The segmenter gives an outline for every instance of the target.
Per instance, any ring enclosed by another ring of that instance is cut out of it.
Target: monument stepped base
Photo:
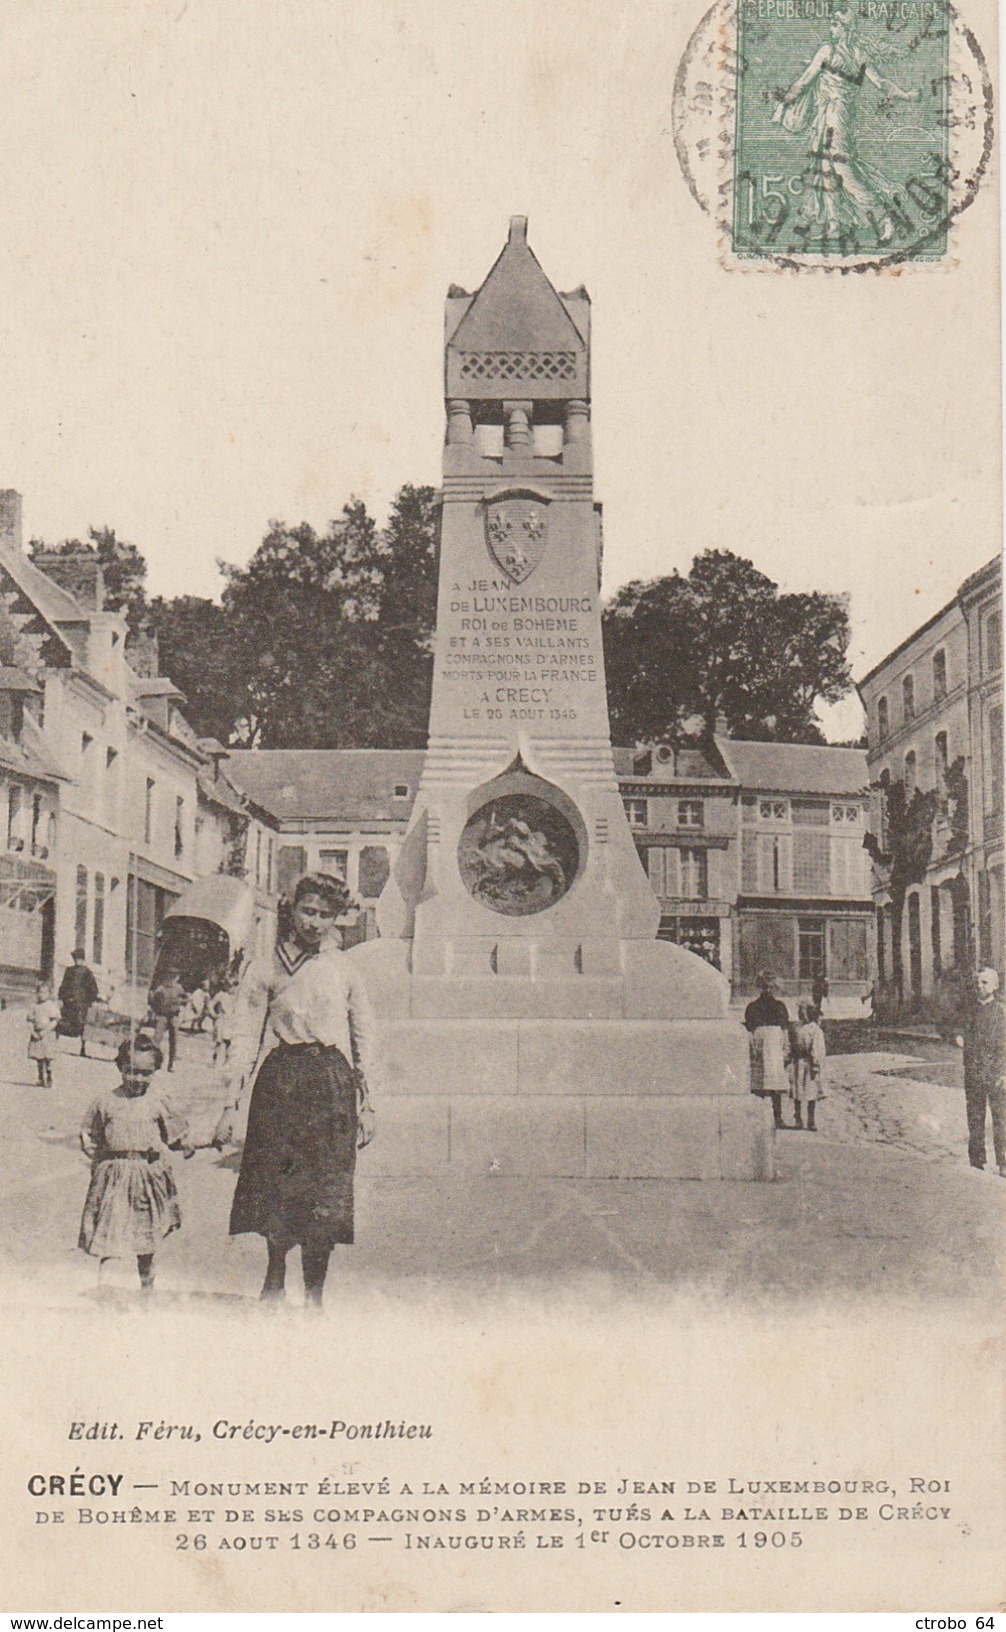
[[[419,1177],[450,1173],[507,1177],[734,1179],[751,1181],[772,1179],[774,1133],[768,1104],[747,1093],[747,1040],[741,1027],[708,1004],[705,1018],[673,1017],[675,1004],[698,1006],[679,981],[663,985],[665,1018],[628,1017],[624,1011],[639,999],[636,981],[614,981],[600,995],[588,977],[573,994],[570,981],[432,981],[412,976],[409,943],[380,941],[355,949],[380,1017],[385,1063],[377,1139],[364,1158],[361,1173]],[[683,959],[699,976],[712,974],[679,949],[659,943],[638,953],[672,965]]]

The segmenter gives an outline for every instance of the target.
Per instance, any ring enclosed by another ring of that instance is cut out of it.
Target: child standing
[[[234,996],[228,985],[223,985],[209,1002],[209,1010],[212,1022],[213,1042],[212,1061],[214,1065],[220,1064],[227,1065],[233,1038],[234,1020]]]
[[[30,1030],[28,1056],[37,1062],[38,1086],[53,1088],[52,1062],[57,1053],[57,1028],[61,1015],[60,1005],[53,997],[51,988],[47,982],[40,982],[36,989],[36,1001],[28,1011],[27,1018]]]
[[[826,1057],[825,1037],[819,1021],[819,1010],[812,1004],[799,1004],[798,1009],[798,1023],[792,1033],[790,1049],[791,1077],[790,1092],[794,1102],[795,1127],[803,1128],[802,1109],[807,1106],[807,1131],[816,1131],[816,1104],[823,1096],[823,1070]]]
[[[142,1289],[150,1293],[154,1283],[154,1256],[161,1239],[180,1227],[181,1217],[176,1188],[166,1154],[170,1148],[181,1148],[186,1158],[194,1153],[185,1142],[187,1127],[159,1093],[148,1093],[152,1079],[163,1063],[163,1055],[152,1039],[141,1034],[122,1043],[115,1057],[121,1079],[119,1086],[96,1099],[86,1114],[80,1134],[82,1148],[92,1161],[91,1179],[83,1211],[78,1246],[104,1263],[107,1259],[135,1256]]]

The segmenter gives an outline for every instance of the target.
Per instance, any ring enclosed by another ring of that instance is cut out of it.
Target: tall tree
[[[173,680],[185,696],[184,714],[198,734],[227,742],[245,709],[244,655],[235,638],[233,625],[222,606],[206,598],[185,595],[170,599],[156,597],[150,602],[145,628],[157,638],[159,669]]]
[[[825,740],[813,713],[818,701],[836,702],[852,688],[846,653],[849,639],[848,611],[844,598],[818,593],[780,595],[777,585],[749,561],[728,551],[708,550],[695,558],[689,573],[625,585],[604,610],[603,625],[610,712],[615,740],[622,743],[675,737],[690,717],[699,716],[710,733],[721,715],[732,735],[747,739],[819,742]]]
[[[321,536],[305,523],[293,528],[275,522],[246,567],[221,566],[226,580],[223,605],[244,687],[243,712],[233,728],[239,737],[267,748],[295,743],[303,747],[420,746],[425,742],[428,714],[431,635],[434,615],[437,511],[432,489],[406,487],[396,496],[388,526],[382,534],[360,500],[351,500]]]
[[[892,979],[900,1003],[905,994],[902,941],[905,902],[910,887],[923,881],[933,853],[933,823],[939,807],[939,795],[933,791],[924,792],[916,787],[909,795],[904,781],[893,779],[886,770],[873,788],[881,795],[883,808],[882,838],[870,832],[864,836],[863,845],[880,872],[890,895],[892,938]]]

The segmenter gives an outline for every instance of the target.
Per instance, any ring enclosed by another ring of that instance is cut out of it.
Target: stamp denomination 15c
[[[694,196],[718,218],[724,257],[730,265],[822,266],[853,270],[947,260],[955,220],[976,196],[992,146],[991,86],[982,53],[948,0],[717,0],[692,37],[675,86],[674,125],[678,156]]]

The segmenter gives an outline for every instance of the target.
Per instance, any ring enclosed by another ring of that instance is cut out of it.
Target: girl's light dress
[[[28,1048],[28,1057],[33,1060],[52,1060],[57,1057],[58,1043],[56,1027],[61,1015],[61,1006],[54,998],[37,1002],[28,1010],[28,1020],[31,1032]]]
[[[823,1030],[815,1021],[798,1026],[793,1034],[791,1062],[792,1078],[790,1092],[792,1099],[799,1104],[812,1103],[824,1098],[822,1079],[826,1054],[826,1045]]]
[[[168,1148],[183,1141],[187,1126],[159,1093],[130,1098],[121,1086],[100,1096],[89,1108],[80,1131],[81,1147],[92,1160],[91,1179],[82,1215],[78,1246],[95,1257],[129,1257],[154,1254],[162,1239],[182,1225],[176,1187],[166,1156]]]

